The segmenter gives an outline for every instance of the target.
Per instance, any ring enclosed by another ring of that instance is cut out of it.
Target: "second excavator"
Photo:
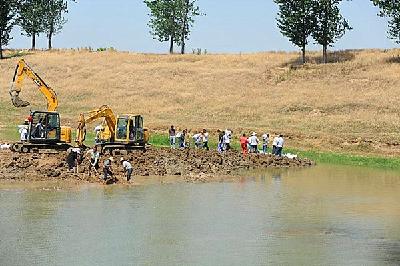
[[[86,137],[86,124],[90,123],[98,119],[103,118],[103,122],[97,131],[95,140],[97,145],[101,147],[102,154],[119,154],[128,152],[137,149],[145,149],[149,139],[149,134],[147,129],[143,127],[143,117],[140,115],[121,115],[115,116],[111,108],[107,105],[103,105],[98,109],[93,110],[86,113],[80,113],[76,136],[76,143],[83,148]]]

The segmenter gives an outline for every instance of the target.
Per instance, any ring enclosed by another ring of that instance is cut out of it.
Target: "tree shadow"
[[[400,63],[400,55],[396,55],[398,56],[393,56],[389,58],[386,59],[386,61],[387,63],[398,64]]]
[[[328,52],[328,60],[327,64],[338,63],[340,63],[354,60],[355,58],[355,50],[344,50],[340,51]],[[300,56],[299,57],[289,61],[283,64],[282,67],[290,67],[291,69],[295,69],[299,68],[303,66],[302,59]],[[306,57],[306,63],[309,64],[324,64],[322,55],[321,51],[321,55],[318,55],[314,56],[314,55]],[[400,63],[400,58],[399,61]]]

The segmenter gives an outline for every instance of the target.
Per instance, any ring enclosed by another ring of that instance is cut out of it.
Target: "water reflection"
[[[277,264],[312,265],[361,265],[400,264],[400,179],[398,173],[361,168],[321,166],[303,170],[280,170],[246,173],[238,183],[156,185],[128,188],[113,186],[102,189],[84,189],[77,191],[0,191],[0,232],[2,237],[0,241],[0,265],[178,265],[254,265]]]

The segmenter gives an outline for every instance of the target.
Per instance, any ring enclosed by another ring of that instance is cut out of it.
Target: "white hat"
[[[109,157],[109,159],[112,163],[114,160],[114,158],[113,157]]]
[[[257,134],[258,133],[254,132],[253,131],[252,136],[256,136]]]
[[[121,162],[125,160],[124,159],[122,156],[120,159]]]

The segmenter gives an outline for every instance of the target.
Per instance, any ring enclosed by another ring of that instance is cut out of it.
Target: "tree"
[[[32,38],[32,45],[31,49],[35,51],[36,45],[36,38],[39,34],[43,32],[44,20],[45,19],[44,6],[46,0],[24,0],[20,5],[20,15],[19,24],[24,31],[22,34]]]
[[[16,22],[15,17],[16,19],[16,13],[17,2],[14,0],[0,0],[0,59],[3,59],[3,46],[7,45],[12,38],[11,38],[10,33],[12,29]]]
[[[180,40],[177,41],[177,44],[181,46],[181,54],[185,54],[185,41],[189,39],[190,31],[191,29],[194,25],[194,18],[197,16],[201,15],[199,6],[197,6],[196,1],[198,0],[177,0],[178,20],[178,24],[180,27]]]
[[[63,17],[63,14],[68,12],[67,1],[63,0],[47,0],[44,4],[44,12],[45,16],[43,22],[43,29],[47,36],[48,40],[48,49],[51,50],[52,48],[52,37],[61,31],[63,27],[67,20]]]
[[[174,44],[181,46],[181,53],[185,53],[185,41],[189,38],[190,30],[194,23],[194,17],[200,15],[199,8],[196,4],[196,0],[144,0],[144,2],[150,10],[150,20],[148,24],[151,29],[150,33],[153,35],[153,38],[161,42],[170,41],[170,53],[173,54]]]
[[[390,0],[371,0],[375,6],[379,7],[381,9],[379,14],[378,15],[382,17],[386,17],[390,18],[388,23],[389,29],[388,34],[390,39],[393,39],[396,43],[400,43],[400,1]]]
[[[289,38],[290,41],[295,45],[301,48],[302,52],[302,59],[303,65],[306,61],[305,53],[306,51],[306,47],[308,43],[308,39],[311,34],[313,29],[314,19],[312,13],[313,0],[274,0],[279,7],[279,11],[277,21],[278,27],[283,35]]]
[[[327,48],[333,44],[345,34],[346,30],[352,30],[346,19],[344,19],[340,12],[339,5],[342,0],[313,0],[313,11],[314,23],[312,31],[312,36],[315,41],[319,44],[323,46],[323,62],[327,64]]]

